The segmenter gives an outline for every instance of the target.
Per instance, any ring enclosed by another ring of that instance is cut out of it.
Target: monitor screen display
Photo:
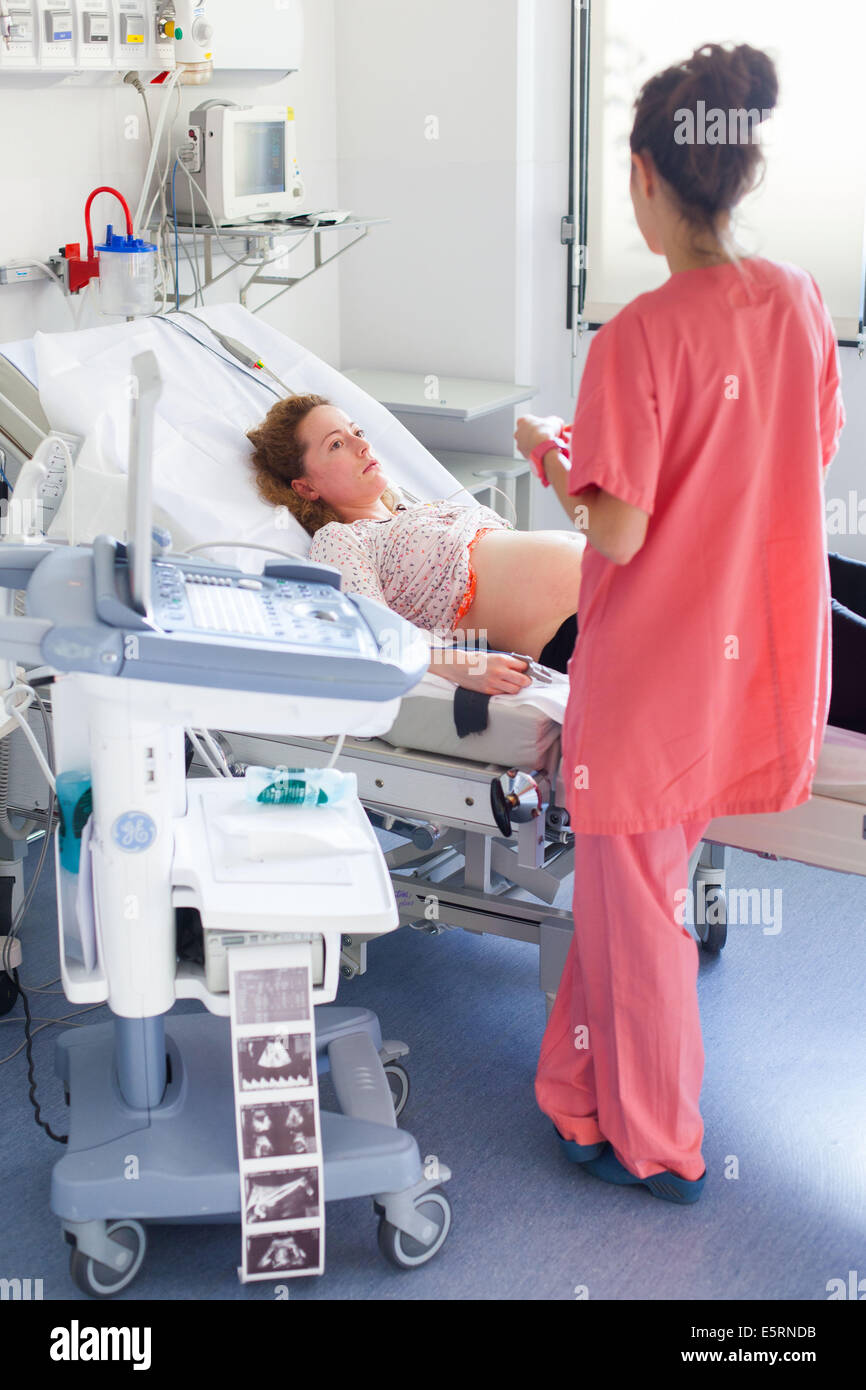
[[[285,175],[285,123],[281,121],[236,121],[234,129],[235,196],[242,197],[284,192],[286,188]]]

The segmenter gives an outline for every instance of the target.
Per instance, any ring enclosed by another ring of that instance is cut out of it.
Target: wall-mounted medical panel
[[[107,74],[136,70],[144,75],[173,69],[176,64],[176,18],[173,0],[8,0],[0,9],[0,79],[16,74],[22,82],[30,74],[36,83],[43,79],[63,80],[71,78],[78,82],[104,81]]]
[[[67,72],[74,70],[74,18],[70,0],[38,0],[36,7],[40,65],[43,71],[50,72],[60,71]]]
[[[6,73],[25,72],[36,68],[38,51],[37,21],[34,3],[30,0],[9,0],[4,14],[0,15],[0,76]]]
[[[116,46],[115,65],[119,70],[156,71],[169,70],[175,66],[174,9],[173,4],[150,0],[112,0],[116,13]]]
[[[112,71],[115,65],[113,16],[109,0],[74,0],[77,40],[76,67],[83,72],[101,72]]]

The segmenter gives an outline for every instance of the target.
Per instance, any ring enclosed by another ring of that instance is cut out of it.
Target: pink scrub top
[[[755,259],[674,273],[659,289],[636,298],[598,331],[586,360],[572,431],[569,491],[574,495],[593,484],[650,514],[644,545],[628,565],[617,565],[586,545],[578,612],[579,636],[569,667],[570,697],[563,730],[563,768],[572,827],[585,833],[628,834],[724,815],[780,811],[808,800],[829,706],[829,572],[826,552],[822,471],[833,457],[844,420],[834,328],[812,275],[793,265]]]

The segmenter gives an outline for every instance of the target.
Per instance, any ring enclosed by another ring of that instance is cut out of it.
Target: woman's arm
[[[585,531],[590,544],[606,558],[618,565],[627,565],[644,545],[649,519],[649,514],[594,485],[575,495],[568,493],[569,473],[568,463],[556,448],[545,452],[544,463],[546,475],[566,513],[577,529]]]
[[[550,446],[543,455],[544,471],[570,521],[587,535],[588,542],[608,560],[619,565],[628,564],[644,544],[650,514],[593,485],[576,495],[569,494],[569,463],[560,451],[554,436],[563,428],[563,423],[557,416],[546,419],[531,416],[518,419],[515,437],[520,452],[527,458],[537,446],[549,439]]]

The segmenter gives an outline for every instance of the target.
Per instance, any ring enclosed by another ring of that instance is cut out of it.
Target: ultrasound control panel
[[[149,556],[148,594],[133,600],[128,547],[109,535],[99,535],[90,546],[61,546],[53,543],[0,545],[0,587],[27,590],[27,622],[16,617],[10,633],[0,614],[0,658],[8,651],[31,664],[131,680],[300,697],[379,702],[399,699],[417,684],[430,662],[426,636],[383,604],[365,596],[341,593],[339,569],[303,560],[268,561],[261,575],[180,555]]]
[[[294,579],[246,576],[204,571],[166,562],[153,563],[152,606],[154,623],[165,632],[191,632],[283,643],[298,649],[313,649],[321,655],[377,657],[378,647],[354,604],[331,585]]]

